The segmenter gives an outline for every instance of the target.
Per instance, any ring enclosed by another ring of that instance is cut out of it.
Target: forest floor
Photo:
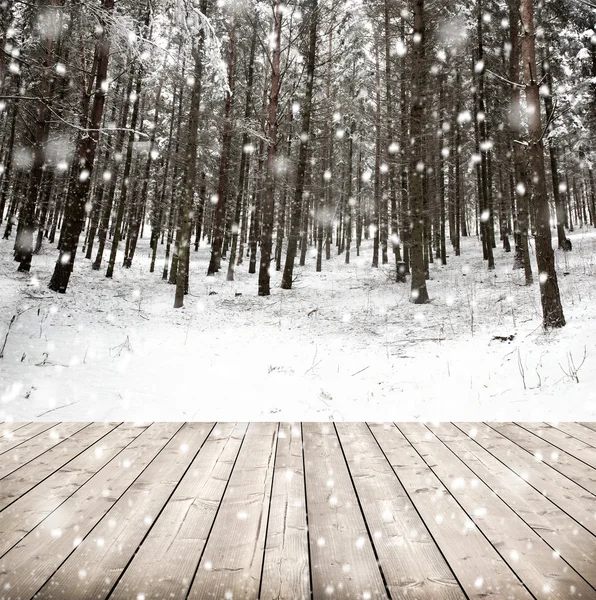
[[[112,281],[92,269],[89,261],[78,258],[67,294],[58,296],[46,288],[58,252],[48,245],[34,260],[31,274],[18,274],[11,255],[13,240],[0,240],[0,349],[14,314],[0,368],[0,420],[359,420],[596,420],[596,230],[584,229],[571,234],[573,252],[556,252],[557,268],[567,326],[559,331],[543,332],[538,284],[525,288],[522,272],[512,270],[513,255],[495,250],[497,269],[488,273],[477,237],[463,239],[462,257],[449,256],[447,267],[434,262],[428,287],[432,302],[420,307],[409,302],[409,284],[395,284],[392,265],[371,269],[371,246],[365,241],[360,256],[345,266],[343,255],[324,262],[322,273],[315,273],[313,257],[300,269],[292,292],[279,289],[280,273],[272,273],[272,296],[257,297],[257,276],[248,274],[246,264],[237,269],[236,282],[225,282],[227,262],[218,277],[206,277],[209,247],[192,254],[190,292],[183,310],[173,310],[174,287],[161,280],[162,258],[154,274],[150,274],[148,240],[142,240],[131,270],[118,268]]]

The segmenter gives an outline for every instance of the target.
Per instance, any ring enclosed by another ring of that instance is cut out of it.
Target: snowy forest
[[[586,0],[4,0],[0,5],[0,393],[2,414],[34,417],[139,415],[201,417],[219,407],[190,398],[197,392],[245,414],[337,418],[401,411],[409,418],[474,410],[527,418],[542,409],[559,418],[570,408],[587,420],[596,414],[595,284],[596,266],[596,4]],[[227,383],[223,392],[215,394],[216,380]]]

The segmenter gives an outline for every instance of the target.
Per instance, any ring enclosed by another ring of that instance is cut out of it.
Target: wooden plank
[[[582,441],[586,444],[596,448],[596,432],[589,428],[577,423],[558,423],[550,422],[549,425],[574,437]]]
[[[166,598],[186,598],[206,542],[244,438],[247,424],[224,424],[217,426],[212,432],[159,517],[110,596],[110,600],[129,600],[140,595],[147,600],[160,600]]]
[[[441,550],[463,589],[470,599],[484,599],[489,595],[500,598],[522,598],[528,600],[532,597],[506,563],[471,520],[398,429],[394,425],[370,424],[371,429],[401,482]]]
[[[186,423],[174,436],[159,454],[117,501],[88,536],[76,548],[36,596],[36,599],[68,600],[75,597],[81,600],[105,598],[121,574],[189,467],[213,427],[214,423]]]
[[[305,423],[303,426],[305,473],[313,596],[314,600],[332,597],[339,598],[388,598],[385,586],[343,454],[333,424]]]
[[[42,482],[53,473],[63,467],[90,446],[96,443],[103,437],[115,429],[119,425],[116,423],[92,423],[86,427],[44,453],[37,458],[2,479],[0,483],[0,512],[31,489]]]
[[[178,423],[157,423],[148,428],[107,465],[99,471],[13,548],[0,559],[0,573],[16,597],[29,598],[34,595],[126,490],[163,448],[182,425]],[[29,564],[27,569],[20,568],[25,564]]]
[[[14,502],[0,513],[0,556],[4,555],[9,549],[32,530],[108,463],[141,434],[147,427],[143,425],[126,424],[111,432],[99,442],[90,447],[69,463],[55,472],[42,483],[36,486],[23,496]],[[0,486],[0,500],[4,499],[4,486]]]
[[[9,451],[0,455],[0,479],[36,458],[51,448],[61,443],[68,438],[88,425],[87,423],[61,423],[30,439]]]
[[[501,461],[562,510],[568,514],[592,533],[596,535],[596,497],[546,464],[538,461],[532,456],[496,431],[485,425],[477,423],[455,423],[459,428],[475,440],[484,448]]]
[[[276,448],[278,423],[251,423],[232,473],[200,562],[198,571],[188,595],[188,600],[197,600],[211,597],[258,598],[260,584]]]
[[[452,424],[430,425],[426,425],[474,472],[476,476],[489,486],[495,494],[505,502],[565,560],[593,586],[596,586],[596,537],[586,530],[501,462]]]
[[[512,441],[532,455],[535,460],[545,463],[562,474],[568,477],[592,493],[596,495],[596,470],[575,457],[526,430],[514,424],[502,423],[491,423],[487,425],[494,429]]]
[[[0,455],[1,455],[18,446],[24,442],[57,425],[57,423],[38,423],[30,423],[13,431],[6,433],[0,440]]]
[[[545,423],[524,423],[516,424],[520,427],[530,432],[551,444],[559,449],[575,457],[596,469],[596,449],[576,438]]]
[[[582,425],[582,426],[592,430],[592,431],[596,432],[596,422],[581,422],[578,424]]]
[[[4,422],[0,427],[0,439],[3,438],[11,433],[24,426],[30,424],[25,422]]]
[[[397,426],[414,447],[429,467],[448,489],[473,522],[484,534],[504,560],[537,599],[545,599],[554,597],[565,598],[572,588],[579,597],[596,597],[596,590],[555,554],[552,548],[507,505],[448,448],[421,423],[401,423]]]
[[[373,532],[373,542],[392,599],[433,600],[437,598],[448,599],[461,599],[465,597],[455,577],[398,479],[365,423],[337,423],[336,428],[361,505],[369,531]]]
[[[308,542],[303,464],[301,425],[281,424],[279,429],[268,526],[260,596],[260,600],[273,600],[283,598],[293,598],[303,600],[310,598],[310,575],[308,555]]]

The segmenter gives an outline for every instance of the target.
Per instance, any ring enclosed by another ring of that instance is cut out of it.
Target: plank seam
[[[543,422],[548,426],[552,428],[581,442],[592,448],[596,449],[596,445],[594,443],[588,442],[581,438],[576,435],[570,433],[546,422]],[[585,428],[586,432],[590,432],[592,434],[596,432],[589,427],[587,427],[578,422],[573,422],[570,424],[575,424]]]
[[[307,556],[309,569],[309,595],[312,600],[313,596],[313,587],[312,564],[309,523],[308,504],[306,481],[306,472],[304,448],[304,438],[303,423],[300,423],[301,431],[301,448],[303,472],[303,483],[304,487],[305,509],[306,529],[307,537]]]
[[[556,448],[565,454],[582,463],[591,469],[596,471],[596,468],[591,465],[585,461],[569,451],[562,448],[555,443],[542,437],[536,433],[519,423],[512,423],[525,431],[526,431],[543,442],[552,446]],[[546,463],[547,465],[546,461],[540,461]],[[581,441],[577,437],[578,441]]]
[[[61,424],[61,422],[57,423],[48,423],[48,427],[26,439],[15,445],[3,451],[0,451],[0,456],[20,447],[23,444],[41,435],[51,429]],[[15,432],[10,432],[13,433]]]
[[[1,437],[5,437],[11,433],[13,433],[19,430],[27,425],[29,425],[33,422],[23,422],[17,427],[9,432],[3,432],[1,436]],[[5,422],[1,425],[6,425],[10,423],[6,422]]]
[[[554,552],[557,550],[529,523],[504,499],[469,465],[436,434],[425,424],[424,425],[448,451],[478,478],[491,492],[519,518],[523,522]],[[577,571],[562,555],[558,555],[560,559],[569,566],[569,568],[585,581],[588,586],[596,590],[594,586],[584,578],[582,574]]]
[[[433,468],[417,449],[407,436],[405,433],[404,434],[396,423],[396,427],[401,434],[408,442],[413,449],[427,466],[444,488],[448,495],[453,499],[463,512],[474,524],[479,533],[485,538],[487,542],[502,559],[504,563],[518,580],[531,597],[536,599],[536,597],[529,589],[525,583],[517,573],[511,566],[505,557],[495,546],[480,527],[476,523],[469,513],[464,508],[458,500],[449,490],[439,475],[435,471]]]
[[[250,423],[243,433],[243,437],[239,447],[227,481],[214,516],[197,562],[197,565],[192,576],[187,590],[184,599],[188,600],[190,594],[199,570],[200,564],[207,546],[218,515],[234,471],[250,426]]]
[[[0,477],[0,481],[5,478],[15,473],[20,469],[24,467],[32,462],[37,459],[38,459],[51,450],[58,447],[62,444],[70,439],[75,435],[79,433],[85,429],[90,426],[91,423],[87,423],[80,429],[59,441],[57,444],[48,448],[36,456],[32,458],[28,461],[19,466],[12,471]],[[45,432],[41,432],[43,433],[47,432],[47,429]]]
[[[190,461],[186,468],[168,496],[166,500],[147,530],[127,563],[124,567],[106,596],[106,600],[111,596],[125,574],[128,568],[140,550],[148,536],[158,521],[161,515],[168,505],[172,497],[180,485],[182,481],[188,472],[213,431],[218,423],[214,423],[196,452]],[[102,520],[107,516],[107,512],[102,519]],[[172,437],[172,438],[181,430],[179,430]]]
[[[468,436],[473,441],[482,449],[489,453],[494,458],[501,463],[504,467],[508,469],[515,475],[524,481],[540,494],[568,516],[570,518],[574,521],[588,533],[593,536],[594,534],[581,523],[572,515],[570,514],[551,498],[542,493],[542,491],[528,481],[524,479],[496,455],[491,452],[488,448],[486,448],[476,440],[470,436],[461,428],[455,423],[451,423],[464,434]]]
[[[184,424],[183,424],[171,436],[164,445],[139,473],[135,478],[118,497],[109,508],[81,540],[79,545],[83,543],[93,532],[110,512],[116,504],[128,491],[145,471],[159,456],[163,450],[170,442],[173,438],[182,428]],[[52,578],[68,559],[76,550],[78,546],[71,549],[71,550],[43,584],[38,589],[33,596],[34,598],[42,589]],[[102,469],[113,462],[117,455],[116,454]],[[149,429],[148,427],[143,433]]]
[[[0,508],[0,512],[11,506],[15,502],[34,489],[54,474],[65,467],[74,460],[78,458],[81,454],[99,442],[108,435],[117,429],[122,423],[119,423],[91,444],[82,449],[78,454],[74,456],[60,467],[54,471],[53,471],[19,496],[15,498],[8,504],[4,507]],[[17,473],[21,467],[7,476]],[[130,442],[134,441],[134,439]]]
[[[139,437],[147,428],[137,436],[134,438],[115,455],[112,459],[91,475],[75,490],[68,496],[57,506],[37,524],[35,526],[32,530],[27,532],[4,553],[0,556],[0,560],[17,545],[21,542],[23,538],[40,525],[57,510],[80,489],[89,482],[89,480],[99,473],[105,468],[123,451]],[[32,490],[28,490],[22,497],[24,497],[26,493],[28,493]],[[91,447],[90,445],[86,450]],[[53,472],[55,473],[60,470]]]
[[[569,476],[563,472],[554,467],[548,463],[542,461],[539,463],[546,466],[580,487],[586,492],[595,497],[596,496],[593,492],[586,488],[580,483]],[[513,440],[512,440],[497,430],[493,427],[492,427],[487,423],[483,423],[493,431],[508,441],[521,449],[530,456],[535,459],[535,456],[528,450]]]
[[[275,478],[275,472],[277,461],[277,457],[279,446],[279,438],[278,438],[280,427],[279,421],[277,424],[275,448],[275,452],[272,469],[272,473],[270,489],[270,496],[267,508],[267,520],[265,530],[263,548],[263,554],[261,570],[259,583],[258,596],[259,599],[261,596],[265,562],[265,558],[267,547],[267,540],[271,510],[271,504],[273,496],[273,489]]]
[[[366,425],[370,432],[372,437],[386,460],[411,504],[419,518],[423,526],[426,530],[452,574],[455,580],[458,584],[464,596],[469,600],[470,600],[469,596],[465,590],[460,580],[457,576],[439,544],[431,532],[418,508],[412,498],[406,487],[402,482],[396,470],[392,464],[368,423]],[[394,422],[392,426],[396,427]]]
[[[333,423],[335,432],[348,474],[360,511],[376,561],[388,598],[391,600],[392,596],[381,563],[376,546],[367,521],[353,478],[340,436],[335,423]]]

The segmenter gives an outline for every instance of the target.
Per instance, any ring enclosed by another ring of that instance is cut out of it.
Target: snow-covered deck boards
[[[0,598],[126,599],[205,598],[393,598],[596,598],[596,423],[460,423],[456,424],[272,423],[112,423],[7,423],[0,425]]]

